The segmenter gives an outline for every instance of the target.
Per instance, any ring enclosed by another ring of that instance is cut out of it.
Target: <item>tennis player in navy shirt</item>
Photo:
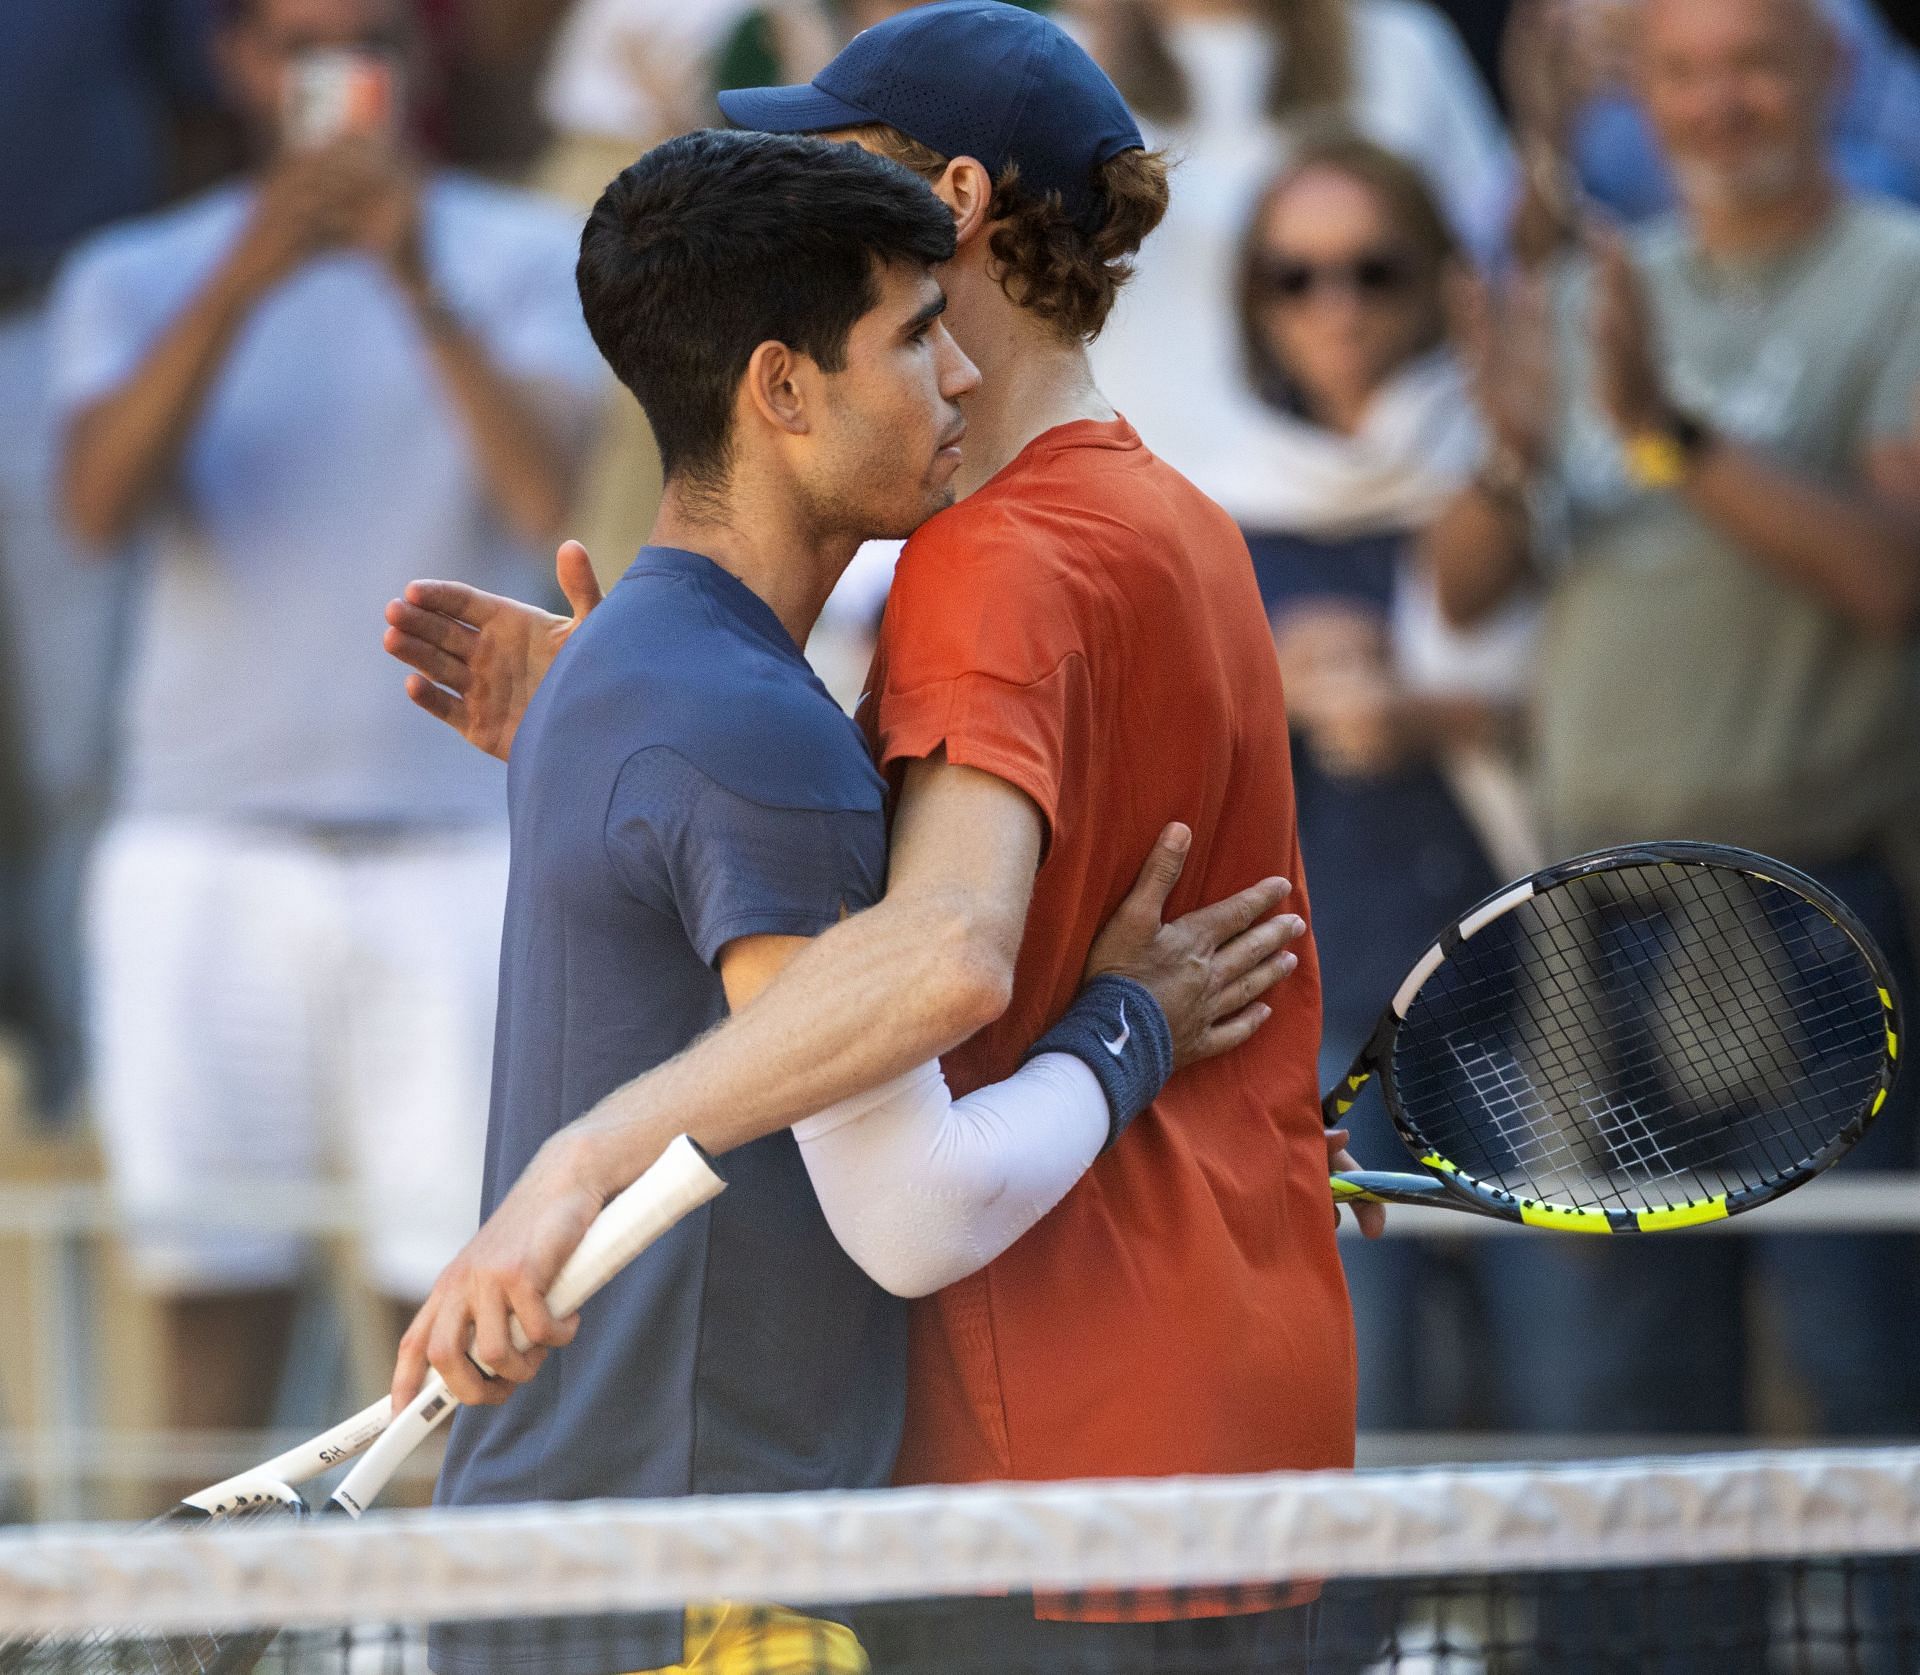
[[[548,1142],[754,997],[802,942],[881,898],[888,860],[884,788],[857,729],[811,672],[799,647],[861,540],[904,535],[950,502],[964,424],[958,404],[979,378],[939,321],[946,302],[931,269],[954,253],[953,219],[917,177],[859,149],[794,137],[697,132],[650,151],[609,186],[585,229],[578,273],[583,309],[599,348],[646,408],[666,465],[666,492],[651,544],[557,658],[520,723],[508,777],[512,851],[483,1207],[492,1218],[519,1179],[553,1177],[575,1153]],[[1184,1059],[1219,1051],[1220,1026],[1281,973],[1278,879],[1163,927],[1182,847],[1177,825],[1164,836],[1095,952],[1081,997],[1012,1077],[954,1101],[935,1062],[725,1156],[728,1190],[658,1240],[568,1324],[551,1321],[535,1288],[460,1320],[425,1310],[402,1349],[417,1379],[432,1328],[460,1332],[462,1398],[437,1496],[443,1504],[880,1486],[888,1480],[901,1433],[906,1371],[904,1296],[932,1291],[992,1259],[1052,1207]],[[659,1670],[860,1675],[868,1663],[850,1629],[827,1612],[720,1602],[679,1613],[542,1629],[535,1660],[543,1675]],[[501,1624],[435,1631],[431,1664],[442,1675],[493,1675],[528,1663]],[[590,1181],[552,1183],[585,1226],[602,1204]],[[550,1365],[509,1342],[510,1308],[535,1343],[566,1346]]]

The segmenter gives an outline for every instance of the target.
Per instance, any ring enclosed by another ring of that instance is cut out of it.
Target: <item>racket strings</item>
[[[49,1636],[17,1641],[0,1641],[0,1675],[249,1675],[276,1637],[276,1630],[254,1630],[165,1635],[126,1630],[96,1633],[78,1637]],[[205,1522],[208,1528],[281,1521],[300,1514],[289,1502],[271,1501],[235,1510]],[[176,1514],[155,1521],[162,1525],[179,1521]]]
[[[1582,1209],[1657,1209],[1766,1185],[1801,1171],[1861,1116],[1882,1075],[1886,1026],[1874,969],[1849,936],[1812,902],[1781,883],[1725,868],[1643,863],[1577,878],[1535,896],[1461,944],[1417,993],[1395,1042],[1394,1079],[1405,1120],[1433,1150],[1467,1174],[1500,1191]]]

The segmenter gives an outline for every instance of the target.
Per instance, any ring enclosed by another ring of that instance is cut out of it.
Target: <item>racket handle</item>
[[[1353,1171],[1330,1175],[1330,1187],[1336,1203],[1398,1204],[1447,1208],[1472,1213],[1480,1213],[1475,1205],[1452,1192],[1436,1176],[1374,1171]]]
[[[384,1490],[401,1465],[458,1405],[437,1371],[430,1372],[420,1392],[387,1426],[329,1498],[326,1510],[344,1512],[358,1519]]]
[[[717,1195],[726,1183],[708,1156],[689,1136],[678,1136],[646,1172],[605,1205],[555,1279],[545,1298],[550,1313],[558,1320],[570,1316],[649,1245],[688,1214]],[[532,1347],[517,1319],[510,1323],[512,1342],[522,1352]]]
[[[547,1293],[546,1302],[557,1318],[572,1314],[645,1248],[690,1212],[715,1197],[727,1184],[706,1154],[689,1137],[678,1137],[649,1169],[602,1209]],[[437,1371],[431,1373],[415,1398],[395,1417],[331,1496],[327,1508],[358,1518],[382,1492],[402,1463],[459,1404]],[[514,1322],[513,1339],[522,1350],[530,1347]]]

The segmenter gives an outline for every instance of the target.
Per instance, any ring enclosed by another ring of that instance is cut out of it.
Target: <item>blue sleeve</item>
[[[57,280],[51,303],[49,394],[51,407],[60,423],[116,388],[136,370],[151,340],[155,324],[135,277],[121,258],[120,237],[111,231],[85,244],[66,262]]]
[[[817,935],[846,915],[872,905],[884,890],[886,855],[885,822],[877,807],[783,806],[759,802],[723,786],[669,747],[653,746],[636,753],[623,765],[610,800],[605,833],[608,858],[627,889],[646,906],[678,917],[701,960],[712,966],[727,943],[752,935]]]

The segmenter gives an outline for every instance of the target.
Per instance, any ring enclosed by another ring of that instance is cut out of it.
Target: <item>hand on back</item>
[[[601,602],[602,594],[586,551],[578,542],[563,542],[556,555],[556,576],[573,612],[568,618],[455,582],[417,580],[408,585],[404,598],[388,603],[384,649],[417,672],[407,677],[406,690],[411,700],[488,754],[505,761],[531,696],[574,628]]]
[[[1089,955],[1085,977],[1114,973],[1137,980],[1154,995],[1171,1025],[1176,1068],[1228,1051],[1248,1039],[1272,1013],[1260,998],[1299,962],[1288,946],[1305,933],[1304,921],[1295,915],[1273,915],[1293,888],[1286,878],[1267,878],[1225,899],[1167,923],[1162,920],[1166,901],[1181,876],[1191,844],[1190,829],[1177,823],[1163,829],[1129,893],[1102,930]]]

